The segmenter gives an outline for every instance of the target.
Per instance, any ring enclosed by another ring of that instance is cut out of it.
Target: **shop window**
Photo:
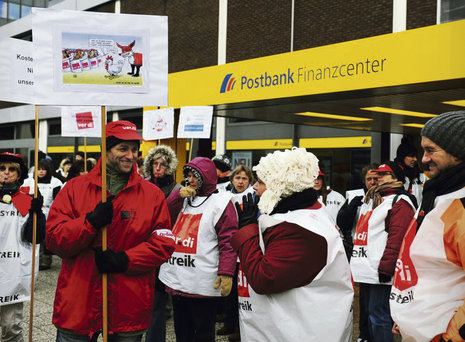
[[[465,19],[465,0],[441,0],[440,5],[440,22],[443,23],[458,20]]]

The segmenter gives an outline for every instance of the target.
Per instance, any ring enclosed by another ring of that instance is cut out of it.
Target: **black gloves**
[[[32,215],[34,212],[39,215],[42,211],[43,202],[43,198],[44,197],[40,196],[36,198],[33,198],[31,202],[31,206],[29,212]]]
[[[111,223],[113,215],[113,204],[112,202],[113,196],[107,199],[107,202],[101,202],[97,204],[94,210],[86,215],[86,219],[94,228],[99,229]]]
[[[357,196],[353,198],[349,204],[350,207],[353,208],[357,208],[362,205],[364,196]]]
[[[392,277],[392,276],[380,273],[378,275],[380,283],[386,283],[391,281]]]
[[[243,206],[242,210],[240,206],[236,201],[235,205],[238,215],[238,221],[239,229],[247,225],[258,222],[257,218],[258,212],[258,207],[257,205],[259,200],[259,196],[257,194],[254,199],[251,192],[243,196]]]
[[[31,243],[33,242],[33,214],[36,213],[37,215],[36,238],[36,243],[39,244],[45,239],[46,229],[46,220],[45,216],[42,211],[43,198],[44,197],[40,196],[32,199],[28,219],[24,227],[22,236],[24,241]]]
[[[110,249],[103,251],[101,247],[99,247],[94,249],[95,253],[95,260],[99,273],[121,273],[125,272],[128,268],[129,262],[129,258],[125,252],[116,252]]]

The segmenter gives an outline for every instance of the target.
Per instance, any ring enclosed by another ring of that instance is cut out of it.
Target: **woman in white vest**
[[[345,200],[344,196],[338,192],[334,190],[327,187],[325,180],[325,175],[320,169],[318,175],[318,176],[314,183],[313,187],[319,195],[319,201],[324,204],[329,213],[331,217],[336,223],[337,215]]]
[[[45,237],[45,217],[41,210],[42,202],[40,198],[33,199],[19,188],[27,176],[27,168],[21,156],[16,154],[6,152],[0,154],[0,222],[1,228],[0,251],[4,251],[0,265],[1,282],[0,291],[0,325],[2,333],[2,341],[23,341],[23,331],[22,327],[23,313],[23,302],[30,299],[32,259],[33,219],[33,212],[37,213],[37,229],[36,242],[41,243]],[[36,257],[38,257],[38,247],[37,252]]]
[[[47,219],[51,205],[56,196],[61,189],[63,184],[60,180],[52,175],[52,170],[51,166],[47,160],[43,159],[38,162],[38,184],[37,184],[39,191],[43,198],[44,203],[43,206],[43,211]],[[46,249],[44,244],[40,245],[39,270],[45,270],[51,268],[52,260],[52,253]]]
[[[391,288],[391,282],[403,237],[414,214],[415,208],[408,194],[403,187],[404,175],[402,169],[395,163],[390,161],[382,164],[375,171],[378,175],[378,186],[370,188],[366,195],[360,211],[360,217],[357,224],[352,255],[350,263],[354,281],[365,284],[368,306],[368,320],[370,335],[370,341],[393,342],[392,323],[389,307],[389,299]]]
[[[237,257],[230,244],[230,238],[237,230],[237,214],[231,200],[233,194],[228,191],[217,191],[216,186],[217,177],[215,165],[209,158],[198,157],[185,165],[183,171],[187,186],[172,192],[167,201],[171,216],[175,216],[173,211],[180,211],[173,229],[176,240],[176,249],[171,258],[161,266],[159,278],[166,286],[166,290],[172,297],[176,338],[178,342],[203,341],[215,342],[215,321],[217,301],[219,297],[230,294]]]
[[[258,196],[254,199],[249,193],[242,210],[238,204],[240,230],[233,236],[231,243],[238,254],[241,261],[240,285],[239,294],[241,341],[293,342],[298,341],[351,341],[353,288],[348,264],[341,238],[327,211],[318,200],[318,196],[312,186],[318,175],[318,159],[303,148],[295,148],[291,150],[277,151],[260,159],[260,163],[253,170],[257,172],[258,180],[253,186],[260,198],[257,206]],[[257,225],[257,213],[259,208],[261,212]]]
[[[223,301],[223,308],[224,320],[223,327],[216,331],[218,335],[229,335],[228,340],[231,342],[236,341],[240,341],[239,324],[238,292],[238,282],[239,260],[237,258],[237,264],[233,280],[233,284],[231,292]],[[254,193],[254,190],[252,186],[253,180],[253,174],[249,167],[245,165],[239,165],[230,173],[229,178],[232,186],[231,193],[234,195],[232,199],[234,203],[238,203],[242,207],[243,196],[245,196],[249,193]]]

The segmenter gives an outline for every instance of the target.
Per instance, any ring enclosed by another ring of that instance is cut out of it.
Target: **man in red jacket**
[[[174,250],[174,239],[170,229],[170,217],[163,193],[153,184],[142,179],[137,172],[136,161],[141,138],[134,124],[127,121],[118,121],[107,124],[106,142],[108,202],[102,203],[101,159],[91,172],[68,181],[63,189],[57,196],[51,208],[47,223],[47,247],[63,259],[54,302],[53,324],[57,327],[57,342],[95,341],[102,329],[102,290],[101,273],[108,273],[108,322],[109,340],[113,342],[138,342],[149,325],[151,316],[155,281],[155,268],[165,262]],[[102,229],[107,225],[108,249],[102,252]]]

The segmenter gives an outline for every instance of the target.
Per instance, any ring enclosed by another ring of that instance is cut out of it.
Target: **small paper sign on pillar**
[[[101,137],[100,107],[96,106],[68,106],[62,107],[61,116],[62,120],[61,121],[62,136],[79,137]]]
[[[210,138],[212,121],[213,113],[213,106],[191,106],[189,107],[181,107],[178,130],[177,138],[195,138],[206,139]]]
[[[174,108],[164,108],[164,109],[144,111],[143,116],[143,136],[144,140],[153,140],[173,138],[174,134]]]

